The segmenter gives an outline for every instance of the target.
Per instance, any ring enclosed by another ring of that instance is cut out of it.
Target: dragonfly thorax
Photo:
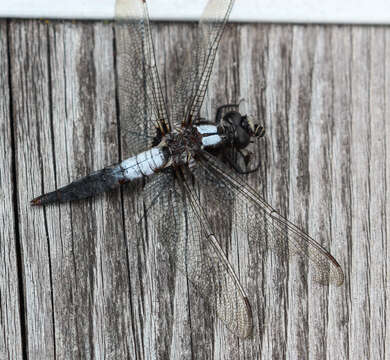
[[[171,157],[171,161],[173,165],[181,165],[189,162],[192,157],[202,148],[202,137],[195,126],[189,127],[184,127],[170,133],[165,136],[162,141],[165,145]]]

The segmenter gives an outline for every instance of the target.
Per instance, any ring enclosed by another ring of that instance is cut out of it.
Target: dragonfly
[[[31,205],[40,205],[84,199],[119,187],[128,182],[141,182],[140,192],[145,206],[144,216],[155,224],[160,240],[174,265],[185,275],[195,290],[231,332],[243,340],[253,335],[253,317],[248,295],[241,283],[221,244],[221,238],[207,215],[207,201],[202,201],[196,189],[203,188],[208,195],[220,202],[221,208],[238,203],[232,216],[235,226],[246,234],[251,241],[264,241],[270,248],[301,256],[312,264],[314,279],[321,284],[341,285],[344,280],[342,268],[328,251],[306,233],[283,217],[246,182],[243,175],[254,172],[259,168],[249,150],[249,145],[265,135],[264,127],[255,122],[253,118],[240,113],[239,104],[228,104],[220,106],[216,111],[215,119],[205,119],[200,115],[217,52],[234,0],[208,0],[197,27],[194,44],[187,60],[190,64],[183,69],[174,87],[174,96],[169,103],[164,94],[157,66],[151,27],[146,0],[116,0],[116,21],[120,24],[116,36],[118,69],[122,75],[117,79],[121,128],[131,149],[130,157],[118,163],[94,172],[52,192],[44,194],[32,200]]]

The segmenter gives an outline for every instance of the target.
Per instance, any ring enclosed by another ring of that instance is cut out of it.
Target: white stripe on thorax
[[[215,134],[218,132],[217,127],[216,125],[208,124],[204,124],[200,125],[197,125],[196,127],[199,133],[204,134]]]
[[[222,138],[218,135],[213,135],[209,136],[206,136],[202,138],[202,143],[205,147],[218,145],[219,144],[222,142]]]
[[[218,130],[216,125],[208,124],[203,124],[201,125],[197,125],[196,127],[199,133],[202,134],[202,145],[206,147],[213,146],[215,146],[221,143],[222,143],[222,139],[220,135],[218,135]]]

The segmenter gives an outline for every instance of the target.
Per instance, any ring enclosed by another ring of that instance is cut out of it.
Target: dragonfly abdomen
[[[120,168],[117,166],[108,167],[94,172],[52,192],[44,194],[32,200],[30,205],[43,205],[55,202],[63,202],[84,199],[103,192],[113,189],[119,185],[118,180],[118,176],[120,176]]]
[[[154,147],[149,150],[143,152],[125,160],[118,166],[120,166],[124,181],[130,181],[144,177],[150,176],[160,169],[164,167],[167,163],[168,157],[164,152],[162,148]]]
[[[153,148],[129,158],[116,165],[111,166],[94,172],[67,185],[55,191],[39,196],[31,201],[31,205],[43,205],[55,202],[65,202],[84,199],[114,189],[123,183],[151,175],[160,168],[164,167],[167,162],[167,158],[162,149],[158,148]]]

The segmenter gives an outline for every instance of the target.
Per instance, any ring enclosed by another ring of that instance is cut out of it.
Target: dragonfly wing
[[[198,117],[206,92],[220,40],[230,13],[233,6],[234,0],[209,0],[200,19],[197,31],[197,38],[192,51],[191,56],[187,56],[187,64],[183,69],[182,75],[176,85],[172,113],[172,122],[176,125],[191,125],[192,121]]]
[[[213,188],[209,192],[214,194],[220,194],[220,201],[235,201],[238,208],[243,207],[241,212],[236,210],[234,215],[236,226],[247,233],[250,239],[257,241],[263,241],[272,249],[282,253],[287,252],[291,255],[298,255],[307,258],[314,266],[314,280],[322,284],[332,283],[339,286],[344,282],[344,276],[341,267],[331,254],[306,233],[284,218],[274,209],[251,187],[230,169],[209,153],[203,152],[199,160],[199,168],[195,170],[195,178]]]
[[[116,0],[116,23],[117,77],[119,106],[121,130],[126,138],[127,144],[131,148],[132,154],[138,153],[151,145],[157,129],[163,134],[169,131],[170,127],[156,62],[153,43],[146,2],[142,0]]]
[[[176,243],[175,250],[176,265],[187,277],[198,293],[204,298],[211,309],[234,334],[243,339],[252,336],[252,315],[248,298],[221,246],[206,216],[198,198],[187,181],[183,176],[177,175],[179,186],[181,190],[182,201],[185,211],[185,236]]]
[[[161,268],[171,269],[169,264],[174,264],[176,269],[188,279],[190,286],[205,302],[207,310],[212,314],[216,314],[232,332],[241,338],[246,338],[251,335],[252,327],[252,316],[249,301],[204,214],[198,199],[190,188],[187,182],[181,176],[175,175],[169,170],[161,176],[150,180],[144,188],[144,197],[146,220],[149,225],[149,230],[157,232],[160,245],[161,257],[166,264],[162,264]],[[144,223],[140,220],[139,233],[142,237]]]

